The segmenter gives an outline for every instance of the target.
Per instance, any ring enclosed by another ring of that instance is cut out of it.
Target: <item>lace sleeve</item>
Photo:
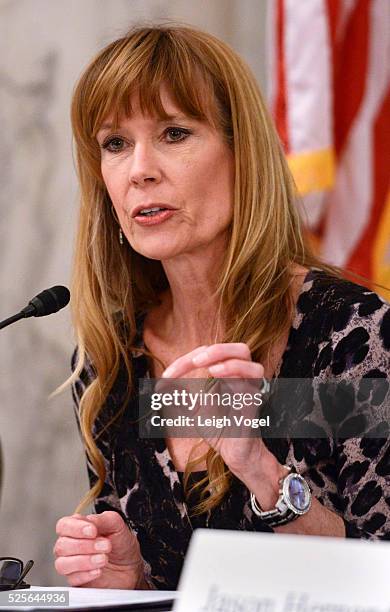
[[[371,429],[367,436],[357,438],[340,438],[337,445],[337,467],[338,471],[337,486],[339,498],[344,509],[343,514],[347,537],[374,539],[390,539],[390,441],[388,429],[390,406],[390,307],[386,302],[378,303],[378,296],[371,294],[371,303],[356,304],[347,326],[334,344],[332,361],[330,365],[331,375],[346,381],[351,380],[355,389],[355,406],[363,408],[370,411]],[[375,392],[374,384],[369,394],[362,392],[361,381],[368,383],[374,379],[380,379],[379,391]],[[388,431],[383,438],[383,424]]]

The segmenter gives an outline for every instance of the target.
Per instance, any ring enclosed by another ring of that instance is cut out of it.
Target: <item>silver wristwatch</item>
[[[251,505],[253,512],[269,526],[274,527],[286,524],[307,513],[311,506],[311,500],[312,496],[310,488],[304,477],[297,473],[294,467],[283,466],[288,470],[288,474],[279,480],[279,497],[274,508],[268,511],[263,511],[258,504],[254,494],[251,492]]]

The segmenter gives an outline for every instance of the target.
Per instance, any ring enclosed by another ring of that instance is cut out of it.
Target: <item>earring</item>
[[[119,220],[114,209],[113,205],[111,205],[111,208],[112,214],[119,226],[119,242],[121,246],[124,244],[123,233],[121,228],[119,224]]]

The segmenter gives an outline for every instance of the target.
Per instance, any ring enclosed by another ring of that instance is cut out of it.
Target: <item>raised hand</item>
[[[252,361],[249,347],[244,343],[221,343],[203,347],[199,347],[175,360],[165,371],[162,375],[162,379],[175,379],[184,378],[195,368],[207,368],[210,374],[220,379],[227,378],[235,380],[229,381],[229,393],[253,394],[260,391],[261,383],[264,376],[264,369],[261,364]],[[223,434],[217,437],[210,435],[204,438],[207,443],[218,451],[226,464],[238,477],[254,462],[259,466],[262,461],[266,470],[267,459],[274,461],[265,445],[258,436],[246,435],[236,427],[237,437],[229,437]],[[253,405],[247,405],[241,413],[245,416],[256,416],[257,408]]]

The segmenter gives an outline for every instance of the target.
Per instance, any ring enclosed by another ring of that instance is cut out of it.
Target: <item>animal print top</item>
[[[253,531],[272,531],[251,511],[249,490],[234,476],[231,488],[220,505],[206,516],[192,520],[184,496],[182,484],[163,439],[139,439],[136,424],[138,379],[148,376],[148,363],[142,353],[134,351],[132,356],[135,390],[120,419],[98,438],[97,444],[105,460],[106,477],[103,489],[95,502],[96,511],[117,510],[137,534],[145,564],[146,577],[153,589],[176,590],[184,558],[193,529],[200,525],[211,528]],[[325,379],[330,377],[342,379],[350,377],[385,378],[387,392],[378,408],[390,403],[390,305],[368,289],[346,281],[336,281],[324,272],[314,269],[307,274],[301,290],[286,349],[275,373],[276,377]],[[314,496],[325,506],[343,518],[347,537],[390,540],[390,436],[386,438],[308,439],[277,439],[265,441],[280,463],[293,465],[309,482]],[[116,412],[125,394],[126,374],[122,364],[116,381],[94,427],[95,436]],[[81,395],[93,377],[93,368],[88,364],[73,388],[76,412]],[[142,329],[144,314],[138,318],[138,346],[142,346]],[[88,470],[91,486],[96,482],[96,475],[89,463]]]

